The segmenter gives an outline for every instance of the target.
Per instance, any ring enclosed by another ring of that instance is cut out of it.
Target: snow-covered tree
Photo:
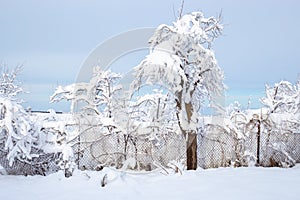
[[[291,83],[287,81],[281,81],[278,83],[276,83],[274,87],[266,85],[266,97],[262,98],[261,100],[262,104],[268,108],[270,113],[300,113],[300,78],[295,86]]]
[[[104,117],[112,118],[112,113],[115,108],[114,107],[114,102],[118,101],[117,95],[114,94],[121,89],[121,85],[118,84],[118,82],[122,76],[109,70],[105,71],[101,70],[99,67],[95,67],[94,70],[94,75],[90,82],[90,84],[95,86],[95,104],[99,111],[101,113],[105,116]]]
[[[207,95],[212,102],[216,96],[221,95],[223,88],[223,73],[218,65],[211,47],[213,40],[221,34],[223,27],[220,23],[220,18],[211,17],[206,19],[201,12],[193,12],[181,17],[171,26],[163,24],[158,27],[152,37],[149,41],[150,45],[150,53],[139,65],[135,67],[135,79],[132,84],[133,90],[138,90],[144,83],[149,84],[160,84],[164,86],[175,95],[178,122],[182,132],[187,139],[187,169],[196,169],[197,165],[197,137],[196,130],[198,116],[199,100]],[[212,103],[212,105],[217,105],[216,102]]]
[[[114,93],[121,88],[117,83],[121,76],[122,75],[109,71],[104,71],[99,67],[97,66],[93,68],[93,76],[88,83],[75,83],[65,86],[58,86],[55,92],[50,98],[50,102],[57,102],[62,100],[66,100],[71,101],[71,112],[73,113],[77,106],[81,106],[81,111],[93,112],[97,114],[102,114],[103,116],[111,118],[112,108],[113,110]]]
[[[119,106],[118,97],[116,94],[122,87],[117,83],[121,77],[121,75],[110,71],[110,70],[105,71],[97,66],[93,68],[93,75],[88,83],[75,83],[70,85],[64,86],[59,86],[54,93],[50,98],[50,102],[57,102],[62,100],[66,100],[71,101],[71,113],[75,113],[75,107],[80,107],[76,109],[78,109],[80,114],[85,116],[84,118],[83,116],[78,120],[85,119],[86,115],[91,116],[95,114],[100,117],[87,121],[94,121],[93,124],[88,124],[91,126],[95,126],[95,125],[104,127],[108,132],[112,132],[116,126],[113,120],[113,111],[116,109],[118,104]]]
[[[105,71],[97,66],[93,68],[92,78],[88,81],[90,82],[76,83],[65,86],[59,86],[50,98],[50,102],[57,102],[63,100],[71,101],[71,113],[77,115],[73,115],[76,121],[77,131],[77,141],[85,143],[79,145],[78,155],[83,155],[83,152],[88,151],[85,149],[91,149],[95,145],[99,145],[100,140],[106,135],[108,135],[121,132],[115,122],[114,118],[119,116],[115,116],[115,111],[119,105],[117,93],[122,87],[117,83],[122,76],[109,70]],[[82,141],[88,141],[86,143]]]

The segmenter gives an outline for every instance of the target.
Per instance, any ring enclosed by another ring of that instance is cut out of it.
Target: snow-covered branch
[[[8,98],[11,99],[15,98],[16,95],[23,91],[21,87],[21,85],[17,80],[16,78],[17,76],[20,72],[22,68],[22,66],[17,66],[17,67],[10,71],[3,68],[1,68],[0,85],[0,97]]]
[[[71,112],[75,112],[75,107],[81,103],[85,106],[79,110],[92,111],[97,114],[101,113],[108,117],[110,115],[112,107],[113,95],[116,92],[121,89],[121,86],[116,84],[122,75],[114,73],[110,71],[104,71],[100,69],[97,65],[93,70],[93,76],[88,83],[75,83],[65,86],[58,86],[53,94],[50,98],[50,102],[58,102],[64,100],[71,101]]]

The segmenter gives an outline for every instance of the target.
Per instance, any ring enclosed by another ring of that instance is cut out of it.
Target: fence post
[[[261,120],[258,120],[258,124],[257,137],[257,155],[256,166],[260,166],[260,141],[261,127]]]
[[[78,169],[80,169],[80,165],[81,153],[81,149],[80,151],[81,146],[81,142],[80,133],[78,136],[78,142],[77,155],[77,159],[78,159],[77,163],[78,167],[77,165]]]

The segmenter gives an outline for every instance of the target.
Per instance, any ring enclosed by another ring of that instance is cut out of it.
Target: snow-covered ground
[[[99,172],[84,171],[76,171],[73,176],[69,178],[65,178],[62,172],[55,173],[46,177],[38,176],[29,177],[0,175],[0,200],[18,200],[16,199],[28,200],[40,199],[44,200],[53,199],[58,200],[75,199],[128,199],[132,200],[136,199],[140,200],[153,199],[198,199],[203,199],[207,200],[212,199],[244,199],[261,199],[265,200],[286,199],[291,200],[300,199],[300,165],[296,165],[296,167],[287,169],[279,168],[225,168],[191,171],[184,171],[183,175],[172,173],[174,174],[165,175],[157,171],[149,173],[126,173],[107,168]],[[108,183],[105,187],[101,187],[101,180],[106,173],[108,178]]]

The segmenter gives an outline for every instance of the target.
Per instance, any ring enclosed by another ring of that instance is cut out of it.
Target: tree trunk
[[[186,150],[187,162],[187,170],[196,170],[197,168],[197,137],[196,130],[191,130],[186,134],[185,134],[187,138]],[[185,108],[187,116],[188,123],[195,123],[191,121],[191,120],[194,110],[191,102],[187,103],[185,103]]]
[[[189,133],[185,136],[187,136],[186,152],[187,162],[187,170],[196,170],[197,168],[197,134],[193,133]]]
[[[196,130],[186,130],[186,127],[182,127],[182,125],[180,119],[179,114],[177,111],[177,116],[179,124],[180,130],[181,128],[182,133],[186,139],[186,158],[187,170],[196,170],[197,168],[197,137]],[[182,103],[184,102],[183,98],[183,94],[182,91],[177,94],[177,100],[176,102],[178,111],[182,111],[182,106],[184,106],[188,123],[191,123],[191,120],[194,110],[191,102],[187,103]]]

